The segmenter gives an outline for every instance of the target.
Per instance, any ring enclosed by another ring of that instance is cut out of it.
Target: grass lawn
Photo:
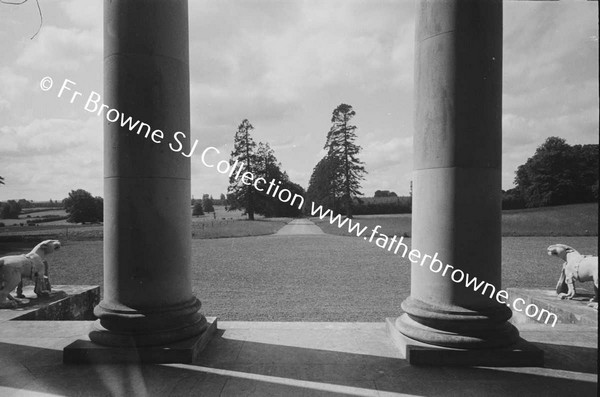
[[[519,210],[508,210],[502,212],[502,236],[598,236],[598,205],[594,203],[561,206]],[[396,214],[392,215],[358,215],[354,217],[354,221],[359,222],[361,226],[369,226],[365,234],[370,235],[371,231],[375,226],[381,225],[380,232],[389,236],[401,236],[405,234],[410,235],[412,214]],[[337,222],[330,224],[328,219],[311,218],[325,233],[343,236],[357,235],[348,233],[347,224],[341,228],[337,228]]]
[[[23,241],[38,242],[45,239],[58,239],[62,241],[71,240],[101,240],[103,236],[103,226],[97,224],[93,225],[59,224],[52,223],[42,224],[34,226],[22,226],[0,227],[0,242],[13,241]]]
[[[224,320],[265,321],[379,321],[398,315],[401,303],[410,293],[410,266],[408,261],[364,241],[333,236],[326,238],[315,236],[271,236],[254,239],[240,239],[200,240],[194,243],[193,282],[194,293],[201,299],[206,313],[219,316]],[[531,237],[523,238],[505,237],[503,241],[503,287],[554,288],[561,269],[561,262],[546,255],[546,247],[559,241],[571,245],[588,254],[597,254],[597,239],[593,237],[575,237],[565,238]]]
[[[238,237],[255,236],[272,234],[276,232],[292,219],[290,218],[284,218],[262,219],[251,221],[243,219],[231,220],[208,219],[200,220],[196,218],[192,221],[192,238],[196,239]]]
[[[598,203],[587,203],[581,204],[518,210],[511,210],[503,211],[502,222],[503,235],[508,236],[586,236],[598,236]]]
[[[337,236],[260,236],[252,238],[198,239],[192,241],[192,284],[194,293],[203,303],[203,310],[208,315],[217,316],[222,320],[258,321],[382,321],[399,313],[400,304],[410,293],[410,268],[407,261],[364,241]],[[597,237],[503,237],[503,287],[544,288],[554,289],[561,267],[560,261],[546,254],[546,246],[558,242],[568,244],[586,254],[597,254]],[[50,258],[50,279],[53,284],[102,284],[102,241],[66,241],[63,248]],[[22,243],[8,247],[6,243],[1,243],[0,251],[23,252],[30,249],[30,245]],[[586,282],[588,291],[593,288]]]

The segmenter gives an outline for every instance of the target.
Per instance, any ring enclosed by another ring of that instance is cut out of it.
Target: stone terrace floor
[[[75,340],[85,338],[92,322],[82,321],[2,321],[0,327],[0,396],[178,396],[407,396],[597,396],[597,326],[559,324],[555,328],[542,324],[518,324],[522,337],[544,350],[546,357],[544,368],[489,368],[485,367],[457,368],[413,367],[403,361],[386,333],[385,323],[218,322],[219,329],[195,364],[131,365],[66,365],[62,363],[62,349]]]

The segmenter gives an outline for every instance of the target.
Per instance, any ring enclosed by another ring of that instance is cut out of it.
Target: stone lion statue
[[[0,308],[13,308],[17,307],[19,303],[26,303],[11,296],[10,293],[17,287],[17,296],[23,299],[22,288],[22,283],[23,279],[31,279],[34,283],[34,291],[38,296],[50,293],[50,287],[48,279],[48,265],[46,259],[47,256],[60,249],[61,245],[58,240],[45,240],[34,247],[28,254],[7,256],[0,258]]]
[[[556,256],[564,261],[560,277],[556,287],[556,292],[561,299],[572,299],[576,294],[574,283],[575,279],[580,282],[593,281],[594,285],[595,296],[590,301],[589,306],[598,309],[598,256],[582,255],[572,247],[562,244],[554,244],[547,248],[548,255]]]

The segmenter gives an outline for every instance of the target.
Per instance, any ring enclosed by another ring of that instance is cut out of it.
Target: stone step
[[[524,310],[529,304],[534,304],[541,310],[546,310],[556,315],[558,319],[556,324],[572,324],[598,326],[598,311],[587,306],[594,294],[582,288],[578,288],[578,292],[574,299],[568,300],[563,300],[559,299],[554,290],[546,289],[532,289],[508,288],[509,295],[513,303],[518,298],[524,299],[524,303],[520,302],[518,307]],[[533,317],[529,317],[523,312],[519,312],[512,307],[513,315],[511,322],[515,324],[521,324],[535,322],[544,323],[548,316],[546,315]]]

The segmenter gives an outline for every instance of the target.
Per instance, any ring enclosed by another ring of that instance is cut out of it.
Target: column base
[[[511,310],[507,306],[498,304],[480,308],[468,308],[452,305],[435,305],[421,301],[410,296],[400,304],[405,313],[396,320],[395,327],[403,334],[409,338],[431,345],[461,349],[496,349],[514,345],[519,339],[518,330],[508,321],[512,314]]]
[[[442,347],[421,342],[410,338],[401,333],[396,324],[396,318],[386,318],[386,325],[387,331],[394,344],[398,347],[403,358],[412,365],[433,366],[481,366],[504,367],[516,367],[543,366],[543,351],[520,337],[512,346],[497,348],[463,349]]]
[[[188,364],[193,363],[212,338],[217,329],[217,317],[206,318],[207,324],[202,333],[194,337],[181,341],[159,346],[129,347],[121,347],[105,346],[86,340],[78,340],[63,348],[63,363],[68,364],[144,363],[158,364],[163,363],[183,363]]]
[[[94,308],[94,313],[98,319],[93,325],[89,333],[89,337],[92,342],[105,346],[122,348],[156,346],[161,346],[192,338],[203,333],[208,326],[206,318],[200,311],[201,305],[200,301],[193,296],[190,300],[176,305],[142,309],[134,309],[118,303],[113,303],[103,300]]]

